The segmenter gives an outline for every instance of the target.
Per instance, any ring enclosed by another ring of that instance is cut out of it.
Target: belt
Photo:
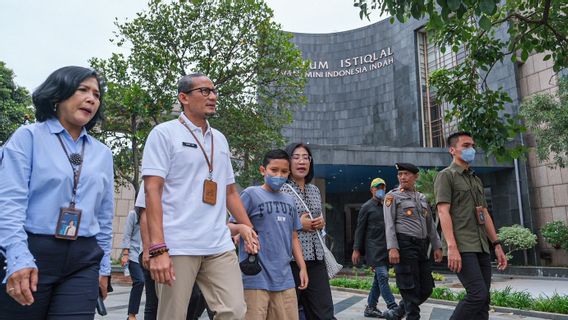
[[[400,233],[396,233],[397,237],[398,240],[409,241],[416,244],[423,244],[427,242],[428,240],[428,238],[426,238],[422,239],[417,237],[411,236],[404,234]]]

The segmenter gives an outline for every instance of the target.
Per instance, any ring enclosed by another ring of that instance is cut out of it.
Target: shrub
[[[520,250],[524,250],[532,248],[536,245],[537,241],[537,236],[531,232],[528,228],[525,228],[519,225],[515,225],[508,227],[503,227],[499,229],[498,237],[506,251],[507,259],[512,259],[512,252]]]
[[[529,309],[533,302],[530,293],[523,291],[512,291],[511,287],[507,286],[504,290],[491,290],[491,304],[495,306],[510,307],[520,309]]]
[[[558,249],[558,248],[562,247],[566,250],[568,250],[568,227],[563,222],[559,221],[553,221],[555,222],[550,222],[544,225],[541,229],[541,233],[546,242]]]

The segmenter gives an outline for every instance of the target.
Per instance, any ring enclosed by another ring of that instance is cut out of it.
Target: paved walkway
[[[568,295],[568,279],[526,278],[520,278],[516,277],[495,275],[492,286],[496,289],[502,289],[509,286],[514,290],[530,292],[534,296],[541,294],[551,295],[555,292]],[[366,304],[367,294],[358,292],[351,292],[340,290],[333,290],[333,299],[335,307],[336,316],[338,320],[359,319],[365,319],[362,314]],[[104,317],[97,316],[95,319],[104,320],[122,320],[126,319],[127,307],[130,287],[122,285],[114,285],[115,292],[111,293],[105,302],[109,314]],[[421,310],[422,319],[439,320],[445,320],[449,318],[454,307],[430,301],[422,305]],[[539,319],[554,319],[548,316],[537,317],[515,314],[508,312],[499,312],[493,310],[490,315],[490,320],[499,320],[522,319],[528,320]],[[449,276],[445,284],[457,289],[460,287],[454,278]],[[383,311],[386,307],[381,298],[378,307]],[[568,316],[557,316],[555,319],[568,319]],[[140,309],[143,313],[144,296]],[[205,315],[200,319],[208,319]],[[143,319],[142,314],[138,319]]]

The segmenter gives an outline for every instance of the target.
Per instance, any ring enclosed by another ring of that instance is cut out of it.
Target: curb
[[[503,307],[495,306],[490,306],[491,310],[493,310],[502,313],[508,313],[528,317],[535,317],[544,319],[559,320],[568,320],[568,315],[553,313],[530,310],[526,310],[520,309]],[[370,291],[366,290],[331,286],[332,290],[368,295]],[[426,303],[443,305],[455,307],[458,302],[452,301],[435,299],[429,298]],[[392,294],[400,300],[401,298],[400,294]]]

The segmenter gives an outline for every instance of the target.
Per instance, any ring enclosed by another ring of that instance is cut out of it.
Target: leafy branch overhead
[[[299,50],[289,41],[291,35],[280,30],[280,26],[272,21],[272,11],[262,0],[240,1],[168,1],[150,0],[147,9],[140,13],[132,20],[116,23],[118,30],[113,41],[120,47],[129,48],[129,56],[116,55],[106,60],[93,59],[93,64],[111,75],[109,83],[121,89],[117,92],[114,116],[117,120],[123,118],[124,129],[131,130],[130,124],[135,122],[146,127],[165,120],[171,113],[173,104],[177,102],[177,80],[183,75],[197,72],[204,73],[213,81],[219,92],[216,117],[209,120],[212,126],[218,128],[226,135],[229,142],[239,183],[247,185],[258,176],[257,169],[266,150],[283,144],[284,140],[280,133],[281,126],[292,121],[288,106],[306,103],[303,93],[308,65],[302,58]],[[119,169],[132,178],[132,170],[139,167],[139,159],[131,158]],[[133,146],[133,139],[117,147],[115,157]],[[144,134],[137,134],[136,149],[142,152]]]
[[[374,11],[392,15],[391,22],[396,19],[402,23],[412,19],[427,19],[426,27],[429,37],[443,53],[448,50],[456,52],[463,50],[466,54],[463,63],[449,70],[439,70],[432,75],[430,82],[437,92],[437,98],[442,102],[449,103],[452,107],[446,116],[446,122],[456,121],[458,129],[471,131],[476,138],[476,142],[490,155],[495,155],[500,161],[518,157],[522,153],[523,149],[510,143],[524,130],[515,115],[507,115],[509,105],[513,102],[502,87],[490,87],[487,82],[487,78],[493,68],[507,59],[523,62],[533,53],[545,53],[544,60],[553,59],[555,72],[568,67],[568,2],[553,0],[412,0],[353,0],[355,6],[359,8],[361,18],[368,17]]]
[[[530,130],[536,141],[536,154],[539,160],[543,162],[548,162],[552,166],[558,166],[563,168],[568,165],[568,76],[560,78],[558,90],[555,95],[549,94],[538,94],[523,102],[521,106],[520,113],[524,119],[526,125]]]

